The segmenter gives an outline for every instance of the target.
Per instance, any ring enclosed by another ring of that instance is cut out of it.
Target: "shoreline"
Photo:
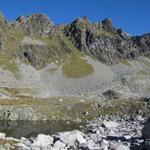
[[[54,134],[50,135],[42,134],[42,133],[33,138],[33,137],[28,138],[22,137],[19,139],[12,138],[8,137],[7,138],[5,134],[0,134],[0,148],[3,147],[9,146],[9,149],[12,150],[14,149],[10,149],[14,147],[18,150],[51,150],[49,149],[55,150],[59,149],[63,150],[68,149],[81,149],[86,150],[84,149],[93,150],[101,150],[105,149],[109,150],[113,149],[120,150],[124,150],[122,149],[129,150],[135,148],[140,148],[142,144],[143,146],[144,140],[142,137],[142,133],[141,132],[144,126],[144,123],[146,119],[140,115],[134,116],[130,115],[130,116],[125,115],[124,117],[114,116],[109,116],[109,115],[104,117],[98,118],[95,120],[88,122],[86,130],[83,132],[76,130],[62,132],[58,132]]]

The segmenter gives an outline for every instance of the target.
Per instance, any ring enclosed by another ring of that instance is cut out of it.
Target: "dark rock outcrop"
[[[149,55],[150,53],[150,34],[148,34],[141,36],[130,36],[125,33],[120,29],[115,29],[112,25],[112,21],[109,19],[105,19],[102,23],[94,24],[91,23],[87,20],[82,19],[78,19],[73,22],[65,27],[64,32],[67,37],[73,42],[78,49],[89,55],[91,55],[95,57],[101,61],[108,64],[111,64],[120,59],[126,58],[131,59],[135,59],[140,56],[143,55]]]
[[[148,118],[148,119],[145,123],[144,127],[142,131],[142,135],[145,140],[150,139],[150,118]]]
[[[119,93],[116,93],[118,92],[111,90],[109,90],[105,92],[104,91],[103,96],[105,96],[105,98],[110,99],[118,99],[119,97]]]
[[[19,59],[24,61],[28,60],[28,61],[34,68],[39,69],[43,68],[46,64],[50,63],[51,61],[54,62],[57,60],[55,59],[61,59],[65,53],[71,53],[72,50],[70,48],[60,37],[53,37],[51,40],[47,38],[46,39],[50,41],[44,42],[42,40],[30,38],[31,37],[27,36],[23,39],[22,43],[15,52],[14,56],[16,57],[14,58],[19,58]]]
[[[48,59],[49,53],[48,47],[44,45],[24,45],[20,47],[21,51],[20,54],[21,57],[25,57],[30,63],[33,66],[37,69],[39,69],[43,67],[46,63]]]

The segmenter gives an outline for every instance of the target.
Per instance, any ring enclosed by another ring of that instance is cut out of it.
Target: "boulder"
[[[132,137],[133,136],[126,134],[128,135],[123,135],[124,139],[126,140],[130,140]]]
[[[91,150],[99,150],[100,148],[101,147],[97,144],[95,144],[95,142],[91,140],[90,139],[87,143],[86,148],[84,149]]]
[[[4,47],[4,42],[0,41],[0,49],[3,49]]]
[[[104,121],[102,124],[103,127],[108,128],[114,128],[118,127],[118,123],[111,121]]]
[[[119,93],[115,91],[110,89],[111,90],[108,90],[103,93],[102,93],[106,99],[118,99],[119,97]]]
[[[84,137],[84,133],[81,132],[77,130],[73,130],[75,131],[60,133],[59,137],[60,135],[60,141],[61,141],[66,144],[68,144],[72,146],[75,146],[77,144],[75,143],[82,144],[86,143],[86,139]]]
[[[54,144],[54,147],[52,148],[57,149],[61,149],[65,148],[66,143],[65,145],[64,143],[60,141],[56,141]]]
[[[6,134],[4,133],[0,133],[0,139],[5,139],[6,138]]]
[[[32,144],[31,143],[29,140],[23,137],[21,137],[20,142],[21,143],[28,145]]]
[[[39,134],[34,141],[33,145],[43,146],[47,146],[53,144],[54,139],[52,139],[54,138],[48,135],[40,134]]]

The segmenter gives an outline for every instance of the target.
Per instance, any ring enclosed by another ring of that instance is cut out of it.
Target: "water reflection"
[[[41,133],[46,134],[55,134],[57,132],[63,131],[67,131],[75,129],[79,129],[81,124],[76,124],[78,123],[73,122],[57,121],[0,121],[0,132],[6,133],[7,135],[8,136],[16,138],[26,137],[27,138],[37,136],[37,134]]]

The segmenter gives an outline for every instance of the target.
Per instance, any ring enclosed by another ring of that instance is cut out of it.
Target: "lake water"
[[[76,129],[80,129],[81,124],[80,124],[73,122],[72,123],[63,121],[0,121],[0,132],[5,133],[6,133],[7,136],[17,138],[25,137],[28,138],[37,136],[37,134],[55,134],[57,132],[68,131]]]

